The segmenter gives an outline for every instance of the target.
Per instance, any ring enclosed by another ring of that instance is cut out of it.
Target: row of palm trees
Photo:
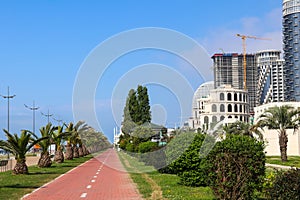
[[[41,148],[41,155],[38,162],[38,167],[50,167],[52,164],[51,156],[48,150],[51,145],[55,144],[54,162],[61,163],[65,160],[71,160],[74,158],[82,157],[94,152],[99,151],[110,146],[110,144],[106,137],[100,132],[98,132],[83,121],[78,121],[75,125],[71,122],[62,126],[53,126],[50,122],[45,126],[40,128],[40,137],[28,130],[22,130],[20,136],[17,134],[12,134],[5,130],[4,131],[8,140],[0,140],[0,148],[1,148],[13,154],[16,160],[16,164],[13,170],[13,174],[28,174],[28,168],[26,162],[26,155],[37,143]],[[66,153],[63,153],[64,149]]]
[[[259,116],[257,122],[253,125],[252,125],[238,121],[238,122],[223,127],[223,131],[227,134],[238,134],[247,135],[253,137],[258,137],[261,141],[263,138],[263,134],[264,128],[271,130],[277,130],[278,135],[279,139],[279,144],[282,162],[286,162],[288,158],[287,154],[288,138],[287,129],[293,129],[295,134],[295,131],[299,129],[300,125],[300,110],[295,108],[288,105],[284,105],[279,107],[272,107],[266,110],[263,114]]]

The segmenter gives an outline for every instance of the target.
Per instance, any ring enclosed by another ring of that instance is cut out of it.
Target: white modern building
[[[208,95],[198,95],[204,91],[200,89],[204,87],[202,84],[195,93],[193,101],[193,117],[191,118],[189,123],[191,128],[197,129],[199,128],[203,130],[209,130],[213,129],[216,124],[221,121],[225,123],[230,123],[234,122],[238,120],[246,122],[249,122],[249,100],[248,93],[244,90],[231,87],[231,85],[222,85],[216,89],[211,89]],[[211,83],[206,83],[207,86],[211,84]]]
[[[263,131],[263,135],[264,139],[266,142],[266,147],[265,151],[268,156],[278,156],[280,155],[280,151],[278,135],[278,131],[276,130],[268,130],[266,127]],[[297,130],[295,133],[293,129],[288,129],[290,130],[287,130],[288,137],[288,141],[287,154],[289,155],[293,155],[300,156],[300,130]],[[272,102],[274,103],[270,103],[259,106],[254,108],[255,113],[254,117],[254,121],[257,122],[260,115],[262,114],[268,109],[272,107],[287,105],[291,106],[297,109],[300,109],[300,102]]]
[[[284,74],[283,67],[284,61],[280,57],[281,51],[277,50],[264,50],[256,53],[258,76],[256,105],[260,105],[273,102],[281,102],[285,101],[284,96],[285,89],[284,84]]]

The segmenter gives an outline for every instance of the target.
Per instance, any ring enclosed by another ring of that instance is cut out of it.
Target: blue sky
[[[68,122],[73,121],[72,104],[73,89],[77,76],[84,61],[97,46],[114,35],[133,29],[147,27],[157,27],[171,29],[186,35],[197,41],[206,50],[208,57],[222,50],[226,52],[242,52],[241,40],[234,35],[238,33],[273,39],[271,41],[247,40],[247,47],[248,52],[266,49],[281,49],[282,44],[281,21],[281,0],[226,1],[222,0],[210,1],[181,1],[175,0],[157,1],[100,1],[96,0],[82,1],[75,0],[70,1],[58,0],[49,1],[31,0],[25,1],[1,0],[0,5],[0,94],[7,95],[7,86],[11,87],[9,93],[17,95],[10,103],[10,132],[18,132],[22,129],[32,129],[32,112],[25,108],[24,104],[31,105],[34,99],[39,109],[36,113],[36,130],[47,123],[47,117],[40,115],[48,110],[55,118]],[[211,65],[202,70],[207,72],[211,71],[211,76],[205,78],[197,76],[190,65],[176,55],[155,49],[144,49],[126,54],[115,60],[101,78],[95,92],[95,112],[102,130],[111,140],[114,126],[118,126],[122,113],[118,112],[113,114],[112,107],[117,104],[118,110],[122,109],[129,88],[123,87],[122,95],[114,94],[114,88],[118,88],[118,81],[136,67],[149,63],[158,63],[169,67],[187,79],[194,91],[204,81],[212,78]],[[178,125],[189,116],[181,116],[180,105],[174,93],[167,87],[156,84],[147,83],[151,102],[154,122],[171,127]],[[7,128],[7,101],[0,97],[0,128]],[[1,130],[0,139],[5,138]],[[118,95],[118,100],[112,97]],[[52,123],[58,123],[51,119]],[[112,105],[112,101],[117,103]]]

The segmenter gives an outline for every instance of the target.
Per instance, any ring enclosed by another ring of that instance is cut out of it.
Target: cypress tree
[[[137,91],[138,96],[139,112],[139,122],[142,124],[147,122],[151,122],[151,113],[150,109],[149,98],[147,88],[139,85]]]

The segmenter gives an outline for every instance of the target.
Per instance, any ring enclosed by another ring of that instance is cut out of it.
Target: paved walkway
[[[23,197],[22,200],[35,200],[39,199],[48,200],[74,200],[78,199],[101,200],[138,200],[142,199],[128,173],[124,169],[115,150],[111,149],[92,159],[76,168],[61,176],[49,183],[36,190],[32,193]]]
[[[282,165],[272,164],[266,163],[266,165],[265,163],[266,167],[271,167],[281,169],[296,169],[296,167],[286,166]]]

